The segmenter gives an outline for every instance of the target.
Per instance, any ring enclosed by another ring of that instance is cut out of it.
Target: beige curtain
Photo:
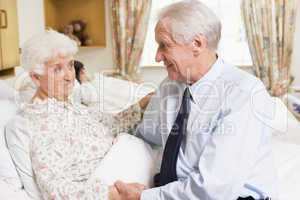
[[[279,96],[286,93],[291,82],[290,67],[293,48],[293,43],[296,15],[296,5],[298,0],[243,0],[241,6],[247,36],[251,54],[255,69],[256,74],[264,83],[272,95]]]
[[[138,70],[141,56],[147,31],[148,24],[151,5],[151,0],[111,0],[110,10],[111,14],[111,19],[113,50],[113,56],[114,63],[117,68],[120,75],[124,78],[132,80],[138,79]]]

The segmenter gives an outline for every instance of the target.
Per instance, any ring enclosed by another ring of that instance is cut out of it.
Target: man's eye
[[[160,42],[159,47],[160,49],[164,49],[165,48],[165,44],[161,43]]]

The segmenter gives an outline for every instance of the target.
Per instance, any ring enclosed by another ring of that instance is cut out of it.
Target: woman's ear
[[[193,47],[193,52],[194,56],[197,56],[207,48],[207,39],[202,35],[200,34],[196,36],[195,37],[192,43]]]
[[[30,71],[29,74],[30,77],[36,86],[39,87],[40,85],[40,81],[41,75],[40,75],[37,73],[33,71]]]

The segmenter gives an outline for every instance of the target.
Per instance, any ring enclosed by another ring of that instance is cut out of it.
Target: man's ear
[[[200,34],[196,36],[195,37],[192,43],[193,51],[194,56],[197,56],[206,49],[208,45],[206,37],[204,37],[204,36]]]
[[[37,73],[33,71],[30,71],[29,74],[30,77],[36,86],[39,87],[40,85],[40,81],[41,75],[40,75]]]

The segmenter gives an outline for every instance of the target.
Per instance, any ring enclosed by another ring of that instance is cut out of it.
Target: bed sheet
[[[300,194],[299,186],[300,186],[300,145],[291,144],[279,141],[275,139],[273,142],[273,146],[275,157],[276,165],[278,169],[279,185],[279,200],[294,200],[299,198]],[[20,200],[24,199],[25,200],[29,200],[25,192],[19,188],[15,188],[14,186],[9,184],[2,180],[0,180],[0,189],[1,187],[0,199],[10,200],[14,200],[16,199]]]

